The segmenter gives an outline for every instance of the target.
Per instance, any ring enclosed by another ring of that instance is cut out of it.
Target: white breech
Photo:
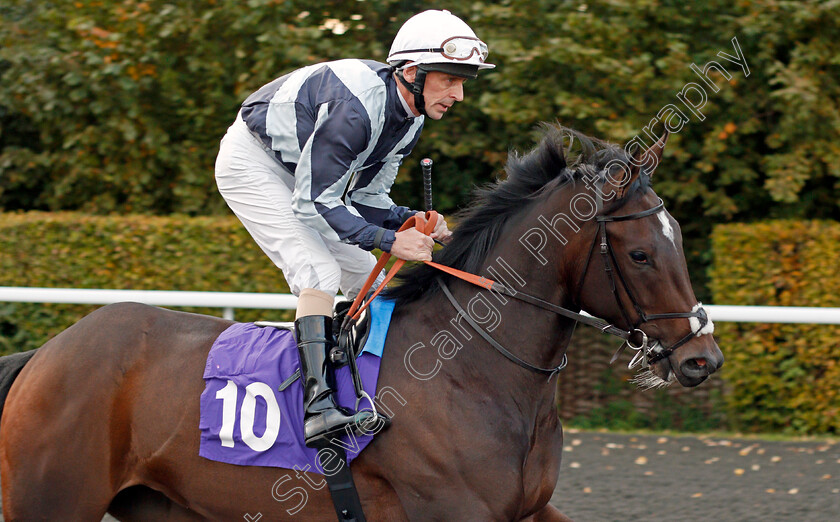
[[[320,233],[300,222],[292,211],[293,176],[278,162],[259,139],[250,132],[239,114],[222,140],[215,167],[215,177],[219,191],[231,209],[272,262],[281,269],[292,292],[298,296],[303,289],[313,288],[334,296],[340,290],[348,299],[356,296],[376,263],[375,256],[357,246],[325,239]],[[385,277],[381,272],[377,284]]]

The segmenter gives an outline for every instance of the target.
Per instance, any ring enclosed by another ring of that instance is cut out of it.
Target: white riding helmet
[[[387,61],[396,71],[397,78],[414,96],[414,106],[421,115],[426,114],[423,94],[426,74],[435,71],[471,79],[476,78],[479,70],[495,68],[494,64],[485,63],[488,53],[488,46],[479,39],[467,24],[447,10],[427,10],[408,19],[399,30],[392,44]],[[412,83],[407,82],[402,73],[404,68],[417,66],[417,72]]]
[[[448,64],[455,65],[454,70],[473,70],[469,76],[474,78],[478,70],[495,68],[494,64],[485,63],[488,53],[488,46],[479,39],[467,24],[447,10],[427,10],[408,19],[399,30],[392,44],[387,60],[390,65],[402,68],[429,64],[442,65]],[[437,66],[427,70],[440,70]]]

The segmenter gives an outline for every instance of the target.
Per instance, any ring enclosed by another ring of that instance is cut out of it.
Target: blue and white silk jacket
[[[348,59],[308,66],[283,76],[264,86],[244,101],[241,114],[249,129],[274,151],[275,158],[295,179],[292,206],[296,216],[327,238],[357,245],[366,250],[378,248],[389,252],[395,238],[395,231],[412,212],[407,208],[395,205],[389,195],[403,157],[410,153],[420,136],[425,118],[413,116],[400,96],[390,66],[375,61]]]

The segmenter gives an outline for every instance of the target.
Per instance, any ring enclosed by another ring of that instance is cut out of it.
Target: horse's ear
[[[616,192],[619,199],[624,197],[630,188],[638,179],[641,174],[651,177],[658,165],[662,157],[669,134],[667,127],[662,135],[650,148],[645,148],[644,143],[638,136],[629,142],[628,147],[634,144],[636,149],[632,156],[629,178],[625,178]]]
[[[654,164],[647,170],[648,175],[652,177],[653,173],[661,160],[667,140],[669,136],[669,132],[666,127],[662,136],[648,149],[647,154],[652,156],[655,160]]]

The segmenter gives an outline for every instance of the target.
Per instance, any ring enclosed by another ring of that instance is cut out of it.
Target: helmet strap
[[[397,79],[413,94],[415,107],[421,115],[426,116],[425,105],[423,94],[424,87],[427,71],[418,66],[416,69],[415,78],[413,83],[410,83],[404,78],[402,69],[396,71]]]

